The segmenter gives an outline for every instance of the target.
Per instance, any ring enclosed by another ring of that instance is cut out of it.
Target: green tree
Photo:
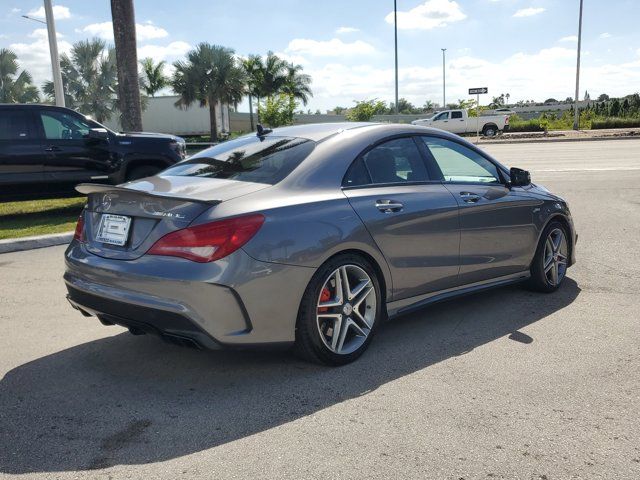
[[[609,95],[603,93],[599,95],[597,99],[600,102],[604,102],[609,100],[610,99]]]
[[[267,125],[274,128],[280,126],[293,124],[294,112],[291,102],[291,97],[286,94],[279,94],[266,97],[261,108],[261,117],[263,122]]]
[[[233,50],[222,46],[205,43],[200,43],[196,48],[188,53],[185,61],[178,61],[173,64],[175,69],[171,82],[173,90],[181,96],[175,105],[180,108],[186,108],[196,102],[202,107],[209,107],[211,140],[216,141],[218,137],[218,130],[215,109],[219,101],[222,102],[233,103],[241,98],[246,91],[245,86],[246,79],[244,70],[235,59]]]
[[[290,109],[293,112],[297,106],[295,101],[300,101],[305,107],[307,104],[309,99],[313,94],[310,87],[311,83],[311,77],[307,74],[302,73],[302,65],[287,64],[285,68],[285,79],[279,91],[289,97]]]
[[[71,49],[70,56],[62,54],[60,58],[62,76],[66,105],[94,118],[101,123],[110,119],[117,107],[117,75],[114,49],[107,49],[104,41],[97,39],[76,42]],[[52,81],[46,81],[43,87],[44,94],[52,101],[55,97],[54,87]]]
[[[249,103],[250,121],[251,130],[253,131],[255,127],[254,126],[253,100],[255,97],[259,104],[260,97],[260,88],[262,84],[261,70],[262,66],[262,59],[257,55],[248,55],[250,56],[242,61],[242,65],[245,71],[247,86],[247,91]]]
[[[618,98],[614,98],[610,103],[609,108],[609,116],[614,117],[620,116],[621,112],[621,106],[620,102]]]
[[[420,113],[426,113],[431,112],[438,108],[438,104],[430,100],[426,100],[422,108],[422,112]]]
[[[143,89],[147,95],[154,97],[156,93],[169,85],[169,78],[165,76],[164,71],[165,61],[161,61],[155,64],[152,58],[147,57],[140,61],[142,69],[141,84]]]
[[[7,49],[0,49],[0,103],[26,103],[39,101],[39,96],[37,88],[33,85],[31,76],[26,70],[22,70],[18,75],[18,69],[17,57],[15,53]]]
[[[387,108],[385,103],[376,99],[360,101],[355,101],[356,105],[347,112],[346,117],[347,121],[363,122],[370,121],[373,116],[379,114],[386,112]]]

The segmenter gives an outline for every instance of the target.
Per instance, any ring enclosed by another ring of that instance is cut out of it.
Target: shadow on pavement
[[[0,382],[0,472],[14,474],[69,471],[104,468],[120,464],[144,464],[168,460],[204,450],[290,422],[346,400],[366,394],[379,386],[507,335],[527,346],[533,339],[517,331],[569,305],[579,295],[580,287],[568,277],[562,289],[551,295],[534,294],[514,286],[471,296],[461,301],[442,303],[384,325],[367,353],[356,363],[337,369],[303,363],[285,353],[200,352],[167,345],[153,337],[134,337],[126,333],[86,343],[33,361],[11,370]]]

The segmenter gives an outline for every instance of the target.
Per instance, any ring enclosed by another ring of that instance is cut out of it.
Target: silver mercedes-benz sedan
[[[362,123],[332,123],[267,129],[213,146],[153,176],[118,186],[84,184],[77,189],[89,197],[66,255],[65,279],[70,303],[84,315],[95,315],[104,324],[126,326],[133,334],[154,333],[174,343],[200,348],[290,345],[306,359],[334,365],[349,363],[363,354],[382,322],[436,301],[520,281],[541,292],[552,292],[561,286],[568,267],[573,264],[577,237],[566,201],[532,182],[527,171],[505,167],[482,150],[454,134],[417,126]]]

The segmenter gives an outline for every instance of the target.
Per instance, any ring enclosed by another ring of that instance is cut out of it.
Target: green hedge
[[[640,118],[606,118],[601,120],[593,120],[591,126],[592,129],[602,129],[625,128],[635,128],[640,127]]]
[[[516,121],[510,121],[510,126],[508,131],[513,132],[541,132],[545,130],[540,124],[540,119],[530,119],[532,120]]]

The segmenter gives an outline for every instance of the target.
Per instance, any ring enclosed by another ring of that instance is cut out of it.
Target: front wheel
[[[319,268],[312,278],[303,296],[297,322],[295,351],[307,360],[330,365],[342,365],[354,361],[366,350],[381,321],[383,308],[383,300],[379,281],[375,271],[369,263],[360,256],[350,254],[337,256]]]
[[[529,286],[534,290],[548,293],[557,290],[561,285],[565,277],[569,263],[569,253],[568,234],[564,225],[556,221],[552,221],[545,229],[542,235],[533,261],[531,267],[531,277],[529,281]]]

